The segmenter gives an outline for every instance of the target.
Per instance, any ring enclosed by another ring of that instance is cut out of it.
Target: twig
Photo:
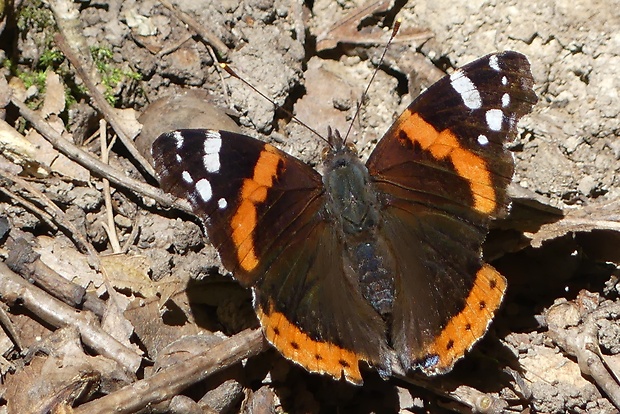
[[[167,47],[160,50],[156,55],[158,57],[162,57],[171,53],[175,51],[180,48],[183,44],[192,38],[193,36],[192,34],[188,32],[181,39],[175,43]],[[217,59],[213,60],[217,62]]]
[[[82,234],[66,217],[64,212],[44,194],[35,188],[26,181],[7,172],[0,170],[0,174],[29,191],[29,192],[35,196],[47,207],[55,221],[69,232],[69,235],[79,248],[88,253],[89,263],[92,266],[102,274],[104,283],[110,297],[110,301],[116,303],[117,293],[110,282],[106,269],[101,263],[98,253],[89,241],[86,240]]]
[[[68,231],[69,235],[77,246],[84,252],[88,252],[91,257],[96,258],[98,255],[93,246],[85,239],[80,231],[74,226],[72,222],[67,219],[64,212],[51,200],[43,193],[30,184],[29,182],[12,174],[5,170],[0,170],[0,175],[26,190],[38,199],[47,209],[56,223]]]
[[[80,66],[87,68],[90,72],[88,77],[95,80],[95,84],[101,84],[101,79],[100,75],[96,69],[91,55],[89,47],[84,36],[84,30],[82,29],[78,6],[71,0],[47,0],[59,30],[68,43],[72,45],[72,49],[77,51],[76,55],[81,61]]]
[[[114,253],[120,253],[121,249],[117,234],[116,233],[116,227],[114,221],[114,213],[112,205],[111,192],[109,181],[106,177],[102,178],[104,198],[107,220],[107,226],[104,222],[104,229],[107,233],[110,244]],[[107,141],[106,124],[105,120],[100,120],[100,133],[99,137],[101,148],[101,161],[105,164],[109,164],[109,152],[114,142],[114,139],[108,147]]]
[[[75,326],[79,331],[84,343],[98,353],[117,362],[130,371],[135,373],[140,366],[142,358],[131,349],[126,347],[100,328],[96,318],[90,311],[78,311],[46,293],[37,287],[28,283],[8,268],[5,263],[0,263],[0,298],[9,305],[19,303],[46,322],[56,327]]]
[[[74,161],[88,169],[95,174],[108,179],[116,185],[133,191],[138,194],[154,199],[161,205],[165,207],[173,207],[186,212],[191,213],[191,208],[188,203],[184,200],[177,199],[155,187],[149,185],[143,182],[129,178],[121,172],[103,163],[64,138],[34,111],[30,109],[20,100],[13,96],[10,101],[19,109],[21,115],[34,126],[37,131],[59,151]]]
[[[444,379],[439,379],[414,375],[405,376],[403,373],[395,372],[394,376],[404,381],[429,391],[437,395],[443,396],[457,402],[462,406],[452,408],[456,410],[465,406],[474,413],[499,414],[503,413],[507,405],[505,400],[480,391],[472,387]]]
[[[138,235],[140,228],[140,215],[137,215],[138,219],[134,218],[132,225],[131,232],[125,241],[122,247],[122,253],[126,253],[134,242]]]
[[[547,317],[549,335],[552,339],[564,352],[577,358],[579,366],[583,374],[591,376],[616,408],[620,410],[620,385],[613,377],[605,365],[604,358],[600,350],[598,335],[599,328],[597,321],[601,319],[616,318],[620,313],[620,303],[617,302],[600,306],[594,310],[580,315],[580,325],[564,327],[564,322],[567,318],[562,318],[562,313],[555,317],[548,317],[553,312],[565,312],[563,308],[570,306],[577,309],[582,309],[577,305],[570,302],[557,305],[549,309]],[[561,323],[553,322],[557,319]]]
[[[135,146],[133,141],[129,135],[125,130],[119,118],[113,108],[109,105],[104,96],[99,90],[87,71],[82,65],[81,61],[61,33],[58,33],[54,38],[56,44],[73,66],[81,80],[82,80],[89,91],[93,99],[95,107],[100,111],[108,122],[112,127],[121,141],[133,157],[142,167],[145,171],[153,177],[157,176],[153,168],[142,154],[138,150]]]
[[[24,199],[18,195],[10,191],[2,186],[0,186],[0,191],[15,201],[22,206],[36,215],[48,224],[52,230],[57,230],[58,228],[49,214],[35,205],[29,201]]]
[[[14,326],[5,309],[6,306],[2,306],[0,309],[0,324],[4,329],[5,332],[14,344],[17,349],[21,351],[24,347],[19,336],[16,331]],[[4,374],[4,373],[0,368],[0,374]]]
[[[95,293],[87,291],[81,286],[68,280],[60,275],[40,260],[40,255],[34,251],[30,243],[22,238],[17,238],[14,242],[7,245],[9,252],[6,262],[10,269],[29,281],[33,282],[38,286],[70,306],[75,307],[82,307],[93,312],[100,318],[102,317],[106,307],[105,303],[97,297]]]
[[[74,409],[74,414],[101,414],[113,412],[119,414],[136,412],[156,403],[167,400],[178,394],[187,387],[200,381],[215,373],[238,363],[244,359],[258,354],[268,347],[259,328],[258,330],[247,330],[221,342],[212,348],[207,350],[202,354],[166,368],[147,379],[138,381],[106,396],[82,405]]]
[[[160,3],[167,8],[180,20],[187,25],[199,35],[204,40],[209,44],[216,49],[222,60],[227,61],[229,56],[229,49],[216,35],[206,30],[203,25],[198,22],[192,17],[186,13],[177,9],[167,0],[160,0]]]

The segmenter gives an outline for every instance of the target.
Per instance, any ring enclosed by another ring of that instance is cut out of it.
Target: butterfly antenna
[[[379,62],[376,66],[374,71],[369,82],[368,83],[366,88],[361,97],[360,101],[358,102],[356,110],[352,120],[349,125],[348,129],[343,142],[347,143],[346,142],[351,131],[354,123],[360,113],[363,102],[365,101],[368,94],[369,89],[372,83],[384,60],[386,54],[393,40],[396,36],[401,24],[401,20],[397,19],[394,23],[393,29],[389,39],[384,49]]]
[[[238,79],[262,97],[271,103],[277,110],[281,110],[289,116],[295,121],[299,124],[307,129],[318,137],[325,142],[329,144],[329,141],[320,134],[315,130],[299,119],[293,114],[289,111],[281,106],[277,104],[270,98],[253,85],[247,81],[242,77],[235,72],[228,64],[224,63],[220,63],[220,67],[224,70],[231,76]]]

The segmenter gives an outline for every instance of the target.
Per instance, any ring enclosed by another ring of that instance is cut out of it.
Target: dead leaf
[[[103,282],[102,276],[91,268],[89,264],[86,256],[76,250],[73,246],[66,245],[58,238],[54,238],[40,235],[37,239],[37,246],[32,249],[39,254],[42,262],[67,279],[85,288],[97,288],[101,286]]]
[[[56,150],[44,137],[39,134],[36,130],[32,129],[28,133],[26,137],[28,141],[32,143],[37,149],[36,156],[38,162],[46,168],[63,176],[65,176],[77,181],[86,182],[90,182],[90,172],[85,168],[71,160]]]
[[[150,259],[145,256],[118,254],[115,254],[101,257],[101,263],[105,268],[113,287],[120,290],[129,289],[132,293],[146,298],[156,296],[158,290],[156,284],[149,278],[150,264]]]
[[[130,338],[134,332],[134,328],[131,322],[124,316],[124,312],[130,304],[130,299],[123,295],[119,294],[115,294],[114,297],[108,300],[106,310],[101,324],[103,329],[104,330],[117,340],[129,348],[133,348],[141,356],[142,352],[138,347],[131,343]]]
[[[100,356],[93,357],[85,354],[82,348],[77,330],[71,327],[66,327],[58,330],[46,338],[41,343],[39,348],[49,355],[45,357],[36,356],[30,363],[14,375],[6,376],[6,395],[8,414],[35,413],[46,413],[66,404],[71,405],[78,399],[87,399],[95,391],[111,392],[132,381],[116,362]],[[107,381],[102,383],[102,378],[107,378]],[[32,349],[33,354],[38,349]]]
[[[121,109],[113,108],[117,116],[120,121],[120,125],[129,138],[132,139],[136,137],[140,132],[142,128],[142,124],[137,120],[139,115],[133,108]]]
[[[190,335],[196,335],[203,330],[189,320],[182,321],[184,315],[174,315],[170,318],[166,313],[174,313],[176,310],[160,305],[159,301],[153,298],[149,299],[135,298],[129,307],[125,312],[125,316],[130,320],[135,327],[135,331],[137,336],[146,349],[148,356],[152,359],[156,359],[163,348],[182,337]],[[168,319],[175,319],[170,323],[164,323],[164,316]],[[172,307],[173,302],[170,302]]]
[[[65,95],[64,86],[61,81],[60,76],[51,70],[47,72],[46,83],[46,90],[43,105],[40,111],[42,117],[46,118],[50,115],[55,114],[59,114],[65,109]]]
[[[381,0],[367,3],[355,9],[342,19],[339,20],[327,30],[317,35],[317,39],[316,48],[318,52],[328,49],[334,49],[339,43],[358,44],[383,44],[387,41],[386,33],[382,28],[376,25],[368,28],[359,29],[364,19],[375,14],[387,12],[392,6],[392,0]],[[399,32],[398,36],[392,41],[395,43],[404,43],[410,45],[421,44],[433,37],[433,33],[429,29],[411,28],[402,28]]]
[[[559,221],[542,226],[539,231],[534,234],[530,234],[532,247],[539,247],[546,241],[556,239],[570,233],[581,233],[581,237],[589,239],[587,243],[583,243],[584,246],[596,246],[591,254],[599,260],[620,263],[620,255],[617,248],[620,237],[620,201],[616,200],[605,204],[593,204],[587,207],[570,211]],[[600,241],[595,240],[599,237]]]

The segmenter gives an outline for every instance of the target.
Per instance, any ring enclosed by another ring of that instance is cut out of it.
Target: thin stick
[[[35,205],[29,201],[1,186],[0,187],[0,191],[28,210],[29,210],[40,218],[48,224],[52,230],[58,230],[58,228],[49,214]],[[0,175],[2,175],[2,170],[0,170]]]
[[[229,48],[214,34],[206,30],[203,25],[196,21],[193,17],[178,9],[167,0],[160,0],[160,3],[171,11],[175,16],[198,34],[202,39],[215,48],[222,59],[227,61],[229,53]]]
[[[41,204],[45,206],[47,210],[55,222],[63,228],[67,230],[68,234],[74,242],[83,252],[87,252],[90,256],[94,258],[98,257],[95,249],[84,237],[80,231],[74,226],[72,222],[67,219],[65,213],[51,200],[44,194],[27,181],[10,173],[5,170],[0,170],[0,175],[26,190],[31,194],[38,199]]]
[[[77,74],[84,83],[91,95],[95,106],[103,115],[109,123],[132,156],[141,166],[144,170],[153,177],[156,177],[155,171],[146,159],[138,150],[135,146],[133,141],[125,130],[121,121],[113,109],[108,103],[104,96],[99,90],[87,71],[82,65],[80,60],[61,33],[58,33],[54,38],[56,44],[73,66]]]
[[[161,205],[165,207],[173,207],[191,214],[192,210],[189,203],[184,200],[178,199],[164,192],[160,189],[149,185],[143,182],[128,177],[120,171],[103,163],[64,138],[42,118],[34,111],[29,108],[20,100],[13,96],[11,99],[12,104],[17,107],[24,118],[33,125],[36,130],[56,149],[74,161],[83,166],[95,174],[99,176],[107,178],[117,186],[131,190],[138,194],[154,199]]]
[[[114,213],[112,205],[111,192],[109,180],[106,177],[102,178],[104,198],[107,220],[107,225],[104,225],[104,229],[107,233],[110,244],[114,253],[120,253],[121,249],[117,234],[116,233],[116,227],[114,221]],[[107,143],[106,123],[103,119],[100,122],[99,135],[101,151],[101,161],[106,164],[109,164],[109,151],[113,144],[112,142],[109,147]]]
[[[41,289],[29,283],[10,270],[6,264],[0,262],[0,297],[6,303],[12,304],[17,302],[46,322],[56,327],[74,326],[79,330],[82,341],[89,347],[99,354],[116,361],[131,372],[136,372],[142,362],[142,357],[129,348],[123,345],[109,334],[101,329],[95,316],[90,311],[79,311],[46,293]]]
[[[247,330],[221,342],[201,355],[191,357],[184,361],[166,368],[149,378],[128,385],[113,393],[74,408],[73,414],[102,414],[106,413],[125,414],[137,412],[151,405],[169,399],[178,394],[186,388],[224,369],[241,362],[244,359],[258,354],[268,347],[260,329],[256,330]]]

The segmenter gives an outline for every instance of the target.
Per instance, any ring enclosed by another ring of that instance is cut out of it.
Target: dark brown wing
[[[502,300],[506,285],[504,278],[480,259],[480,247],[486,235],[489,219],[506,213],[509,203],[505,192],[514,172],[513,157],[504,147],[505,142],[515,137],[518,119],[530,111],[536,101],[529,61],[516,51],[484,56],[439,81],[418,97],[398,119],[378,144],[366,164],[382,199],[383,237],[392,243],[391,249],[397,259],[396,294],[393,316],[392,337],[393,344],[405,368],[420,367],[427,375],[448,372],[457,360],[483,335]]]
[[[342,377],[355,384],[363,383],[358,363],[364,361],[376,368],[383,377],[389,377],[391,368],[385,325],[380,317],[362,296],[353,270],[343,268],[343,246],[329,222],[316,218],[292,239],[266,271],[264,277],[256,286],[255,304],[267,338],[286,357],[296,362],[312,372],[328,374],[337,379]]]
[[[325,198],[321,176],[306,164],[267,144],[247,136],[221,131],[197,130],[181,130],[162,135],[153,144],[152,152],[162,188],[175,195],[189,200],[195,213],[204,223],[212,242],[218,250],[224,264],[242,284],[254,288],[256,310],[267,339],[285,356],[312,372],[323,373],[358,384],[362,382],[359,361],[366,361],[387,376],[390,368],[385,324],[362,297],[351,270],[344,267],[342,244],[325,214]]]

